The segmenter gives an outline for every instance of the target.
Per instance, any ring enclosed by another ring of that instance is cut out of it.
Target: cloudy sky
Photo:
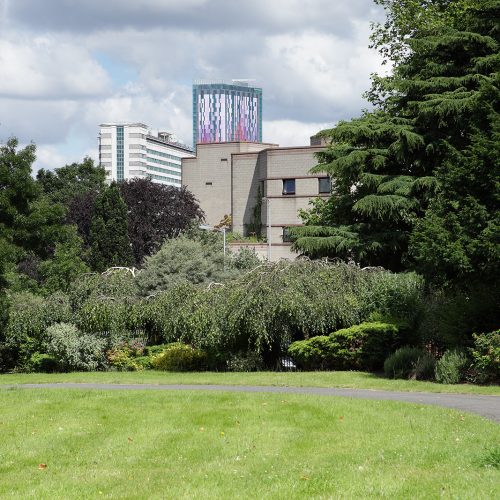
[[[32,141],[37,144],[37,168],[55,168],[89,155],[96,158],[98,125],[103,122],[129,121],[146,123],[153,128],[171,131],[189,145],[192,141],[192,81],[198,79],[254,78],[263,89],[263,140],[286,145],[306,145],[310,135],[342,119],[358,115],[367,104],[360,95],[369,87],[369,74],[381,70],[379,55],[368,47],[371,21],[383,19],[382,11],[368,0],[0,0],[0,143],[14,135],[24,144]]]

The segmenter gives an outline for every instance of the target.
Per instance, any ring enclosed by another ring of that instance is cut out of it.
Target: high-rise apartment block
[[[193,155],[192,149],[185,145],[176,141],[170,133],[164,132],[154,132],[142,123],[106,123],[100,125],[99,144],[99,163],[106,169],[108,181],[121,181],[133,178],[149,178],[154,182],[181,187],[181,159]]]
[[[262,89],[250,86],[247,80],[233,80],[229,82],[196,82],[193,86],[193,146],[199,143],[216,143],[237,141],[242,142],[262,142]]]

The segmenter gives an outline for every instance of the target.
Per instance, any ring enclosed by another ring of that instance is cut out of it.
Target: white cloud
[[[306,146],[310,144],[310,137],[314,135],[321,130],[332,127],[333,123],[303,123],[298,121],[288,120],[276,120],[272,121],[264,121],[263,126],[263,142],[277,143],[281,146]]]
[[[264,140],[288,146],[309,144],[309,136],[339,120],[357,116],[366,104],[360,95],[369,87],[369,73],[380,70],[380,61],[376,53],[368,49],[369,20],[378,15],[371,0],[352,0],[348,2],[324,0],[255,0],[251,3],[225,0],[103,0],[34,2],[26,0],[0,0],[0,15],[6,4],[8,15],[0,19],[0,141],[14,134],[22,142],[33,141],[40,146],[37,165],[50,168],[82,159],[85,154],[96,156],[96,139],[99,123],[111,121],[141,121],[153,127],[171,131],[187,144],[192,142],[192,121],[191,84],[194,79],[256,78],[263,91]]]
[[[62,99],[70,97],[81,98],[102,95],[110,90],[110,79],[104,70],[90,55],[87,50],[74,43],[65,43],[48,36],[31,38],[25,37],[16,37],[16,40],[0,39],[0,66],[2,70],[0,81],[0,96],[29,99],[46,98],[53,98]]]

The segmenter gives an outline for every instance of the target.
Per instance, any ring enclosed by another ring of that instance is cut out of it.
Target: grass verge
[[[387,390],[396,391],[477,394],[500,395],[500,386],[479,386],[468,384],[447,385],[429,382],[405,380],[391,380],[370,373],[358,372],[290,372],[217,373],[213,372],[179,373],[151,371],[141,372],[101,372],[79,373],[49,374],[38,373],[34,374],[10,374],[0,375],[0,384],[48,383],[69,382],[121,383],[184,384],[213,384],[287,386],[312,387],[332,387]]]
[[[491,462],[500,443],[500,426],[479,417],[439,408],[393,402],[367,401],[292,395],[187,392],[36,390],[7,389],[0,392],[0,498],[318,498],[331,497],[354,498],[394,497],[401,498],[500,498],[500,473],[497,461]]]

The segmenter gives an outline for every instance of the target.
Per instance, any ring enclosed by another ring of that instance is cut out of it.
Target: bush
[[[249,352],[245,354],[237,354],[233,355],[228,359],[227,363],[227,367],[228,371],[237,372],[251,372],[258,371],[262,369],[263,363],[262,357],[257,353]]]
[[[336,331],[328,336],[317,336],[308,340],[295,342],[289,347],[288,352],[298,367],[303,369],[374,370],[381,368],[384,360],[396,343],[398,330],[396,326],[388,323],[374,322],[365,323]]]
[[[308,370],[316,370],[333,369],[335,352],[333,352],[331,339],[327,336],[317,336],[307,340],[297,341],[291,344],[288,350],[288,354],[299,369]]]
[[[137,361],[144,353],[144,345],[138,341],[132,341],[119,344],[106,352],[106,357],[110,367],[122,371],[134,371],[144,369],[144,364]]]
[[[473,370],[472,377],[474,382],[481,383],[500,382],[500,329],[489,333],[479,334],[473,334],[474,345],[470,350],[473,362]]]
[[[10,356],[14,357],[19,368],[28,369],[29,359],[33,353],[46,351],[46,331],[49,326],[57,323],[70,321],[71,313],[67,296],[59,292],[45,298],[24,292],[12,294],[11,304],[8,322],[5,334],[5,347],[10,349]]]
[[[154,369],[168,371],[202,371],[206,366],[206,354],[200,350],[179,342],[168,344],[163,352],[153,358],[151,363]]]
[[[435,359],[427,352],[419,348],[413,347],[404,347],[397,350],[386,359],[384,365],[384,372],[387,377],[396,379],[398,378],[407,379],[428,380],[433,379],[435,367]]]
[[[59,365],[57,361],[54,357],[47,354],[40,353],[36,352],[37,353],[32,354],[29,361],[27,365],[27,370],[31,372],[35,372],[52,373],[59,371]]]
[[[457,384],[461,382],[465,379],[466,373],[469,363],[467,356],[462,352],[454,350],[450,350],[445,352],[443,356],[437,361],[435,371],[435,378],[438,383],[447,384]]]
[[[500,297],[500,286],[472,285],[467,289],[462,290],[450,289],[433,291],[427,298],[420,325],[417,332],[422,344],[431,343],[445,349],[468,348],[473,345],[473,332],[488,332],[497,328],[500,320],[498,312],[498,304]]]
[[[72,324],[58,323],[48,328],[46,334],[48,339],[47,344],[47,353],[57,360],[63,370],[88,371],[92,371],[104,368],[106,364],[104,353],[106,341],[91,335],[83,334]]]

